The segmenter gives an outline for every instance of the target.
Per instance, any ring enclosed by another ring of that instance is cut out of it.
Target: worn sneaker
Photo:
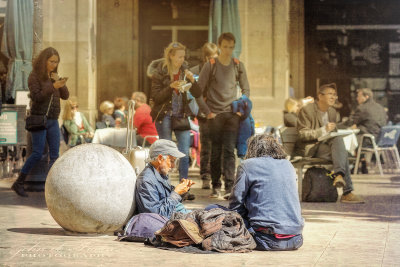
[[[229,200],[231,193],[227,193],[222,197],[226,200]]]
[[[365,201],[360,197],[352,193],[348,193],[350,194],[342,195],[340,200],[342,203],[346,203],[357,204],[365,203]]]
[[[344,180],[342,175],[338,174],[340,175],[336,175],[335,179],[334,177],[333,186],[335,186],[337,188],[341,188],[345,186],[346,184]]]
[[[219,198],[221,196],[221,192],[220,189],[216,189],[214,188],[213,187],[212,192],[209,197],[212,198]]]
[[[210,180],[202,180],[202,189],[210,189],[211,187],[211,185]]]

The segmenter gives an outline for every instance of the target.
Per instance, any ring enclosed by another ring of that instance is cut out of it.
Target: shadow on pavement
[[[18,233],[28,234],[45,235],[49,235],[66,236],[68,235],[64,229],[62,228],[10,228],[6,230],[8,231]]]
[[[399,211],[400,203],[400,195],[373,195],[371,196],[363,196],[366,202],[365,204],[345,204],[340,202],[340,200],[334,203],[313,203],[301,202],[303,218],[304,216],[307,221],[320,220],[325,220],[330,221],[329,218],[332,218],[333,223],[334,218],[343,217],[356,218],[365,221],[374,221],[389,222],[400,221],[400,215]]]

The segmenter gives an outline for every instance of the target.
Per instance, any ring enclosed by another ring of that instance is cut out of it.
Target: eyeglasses
[[[179,48],[179,46],[180,48],[179,43],[173,43],[172,46],[174,48]]]
[[[78,107],[78,105],[74,106],[71,106],[71,109],[77,109]]]
[[[321,93],[324,95],[332,96],[336,98],[338,98],[338,95],[335,93]]]

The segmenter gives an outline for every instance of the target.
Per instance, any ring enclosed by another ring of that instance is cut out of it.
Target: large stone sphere
[[[54,163],[48,174],[45,186],[45,196],[48,209],[52,216],[58,224],[66,230],[73,232],[84,233],[103,233],[115,231],[121,227],[132,215],[135,208],[135,196],[134,198],[136,177],[134,170],[126,158],[119,152],[109,147],[98,144],[83,144],[68,150]]]

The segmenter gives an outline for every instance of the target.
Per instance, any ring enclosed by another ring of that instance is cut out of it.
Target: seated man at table
[[[346,122],[342,123],[342,125],[356,129],[361,129],[357,137],[359,145],[361,141],[361,136],[364,134],[372,134],[375,138],[376,142],[378,141],[379,135],[382,127],[386,125],[387,121],[387,115],[385,110],[383,106],[373,100],[373,93],[371,89],[367,88],[357,89],[357,101],[359,105],[354,112]],[[362,168],[362,173],[368,173],[366,166],[366,162],[364,158],[361,160]],[[364,142],[363,146],[367,146],[372,145],[369,139],[366,139],[366,142]]]
[[[230,198],[229,209],[236,211],[241,215],[250,231],[254,230],[253,237],[257,244],[257,250],[295,250],[302,246],[303,242],[302,231],[304,225],[304,221],[301,215],[301,208],[298,195],[296,181],[296,173],[291,163],[286,159],[286,155],[283,149],[271,135],[265,134],[252,136],[248,141],[248,147],[245,159],[240,165],[237,170],[236,179]]]
[[[161,139],[156,141],[151,145],[149,153],[150,162],[137,178],[135,196],[138,213],[156,213],[165,217],[169,218],[175,212],[187,213],[191,211],[185,208],[181,202],[182,200],[182,195],[188,192],[190,188],[194,183],[192,180],[186,179],[182,179],[180,183],[175,187],[171,185],[168,177],[168,173],[175,165],[175,160],[185,156],[185,154],[181,153],[174,142],[169,140]]]
[[[336,83],[322,85],[319,89],[318,94],[318,101],[307,105],[302,108],[298,114],[297,127],[299,139],[296,145],[296,153],[302,156],[321,158],[332,161],[333,165],[333,185],[337,187],[343,187],[343,194],[340,201],[346,203],[365,203],[360,197],[352,193],[353,189],[352,180],[350,174],[348,155],[342,137],[334,137],[321,142],[317,139],[337,129],[336,124],[339,117],[336,111],[333,107],[337,98]]]
[[[146,136],[157,136],[158,134],[154,123],[150,114],[151,110],[150,106],[146,104],[147,99],[145,94],[142,92],[133,92],[131,99],[135,101],[135,105],[134,124],[137,130],[136,135],[137,145],[142,146],[143,141]],[[155,142],[156,138],[154,137],[146,139],[146,144],[151,144]]]

